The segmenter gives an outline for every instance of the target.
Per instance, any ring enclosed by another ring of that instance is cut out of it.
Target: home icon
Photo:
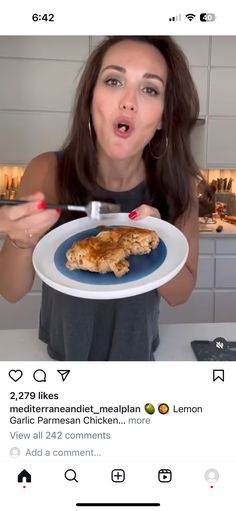
[[[31,481],[31,474],[24,469],[23,471],[22,469],[22,472],[18,474],[18,480],[19,484],[21,482],[25,482],[30,483]]]

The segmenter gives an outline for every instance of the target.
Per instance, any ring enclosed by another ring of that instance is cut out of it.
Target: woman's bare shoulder
[[[40,191],[44,193],[46,200],[51,201],[56,200],[57,178],[57,158],[55,152],[47,152],[39,155],[32,159],[29,163],[26,168],[23,176],[21,182],[17,195],[18,197],[23,196],[31,195],[32,193]]]
[[[57,160],[55,152],[49,151],[50,152],[45,152],[40,154],[36,156],[29,162],[28,166],[33,164],[42,163],[46,164],[54,162]]]

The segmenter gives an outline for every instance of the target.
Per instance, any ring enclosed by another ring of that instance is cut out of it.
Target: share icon
[[[63,383],[65,381],[68,376],[70,372],[70,370],[57,370],[57,372],[61,375]]]

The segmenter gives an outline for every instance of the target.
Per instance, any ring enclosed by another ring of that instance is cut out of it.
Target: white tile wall
[[[232,67],[230,66],[236,67],[236,36],[221,36],[219,37],[212,37],[211,65],[213,66],[228,67]]]
[[[236,67],[227,67],[223,68],[222,67],[218,68],[211,68],[210,84],[209,107],[209,115],[212,116],[232,117],[234,115],[236,119]],[[235,45],[235,52],[236,50],[236,43]]]
[[[191,66],[207,66],[209,61],[209,42],[210,38],[206,36],[175,36],[176,42],[180,45],[186,56]]]
[[[34,37],[7,37],[1,36],[0,42],[0,163],[7,164],[28,163],[33,157],[42,152],[55,150],[61,146],[67,134],[70,120],[70,113],[73,107],[74,95],[80,76],[82,68],[89,54],[91,42],[91,38],[87,36],[77,37],[68,36]]]
[[[197,67],[191,66],[190,71],[191,69],[191,74],[196,86],[199,97],[200,105],[200,117],[206,117],[207,113],[208,101],[207,103],[208,85],[208,71],[207,67]]]
[[[64,60],[85,61],[89,54],[89,50],[90,38],[85,36],[27,36],[29,37],[21,36],[0,36],[0,57],[11,58],[17,58],[52,60]]]
[[[0,35],[0,163],[26,163],[38,153],[58,148],[64,140],[68,127],[69,113],[72,109],[74,94],[82,67],[92,48],[102,40],[103,36],[27,36],[15,36],[7,37]],[[205,127],[200,127],[194,131],[192,145],[197,163],[204,169],[212,166],[236,167],[236,157],[233,153],[235,144],[231,145],[232,136],[229,132],[236,119],[236,96],[234,92],[236,88],[236,37],[176,36],[175,39],[182,48],[189,60],[191,73],[196,84],[200,99],[200,115],[206,119]],[[223,145],[227,150],[221,151]]]
[[[231,168],[236,167],[236,140],[235,136],[236,132],[236,118],[224,118],[218,119],[210,118],[208,125],[208,133],[207,156],[207,167],[216,167]]]
[[[74,95],[78,84],[83,64],[77,62],[53,60],[21,59],[0,59],[1,92],[0,97],[0,109],[12,111],[16,110],[29,111],[56,111],[69,112],[72,108]]]
[[[66,136],[68,129],[70,119],[70,115],[66,113],[54,112],[9,111],[2,111],[0,114],[0,154],[1,162],[11,164],[26,163],[38,154],[47,151],[53,150],[61,146]]]

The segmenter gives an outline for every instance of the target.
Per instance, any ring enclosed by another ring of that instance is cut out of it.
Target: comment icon
[[[34,380],[41,383],[42,382],[46,382],[46,373],[45,371],[41,369],[37,369],[33,374],[33,376]]]

